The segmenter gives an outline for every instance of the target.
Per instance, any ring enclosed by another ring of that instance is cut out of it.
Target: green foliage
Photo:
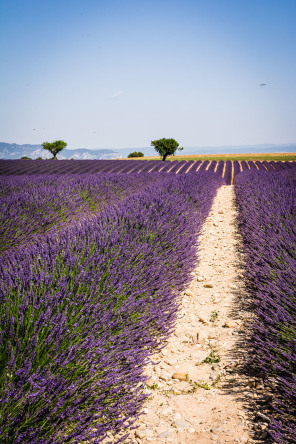
[[[206,382],[202,382],[200,385],[200,387],[206,390],[210,390],[211,389],[210,385]]]
[[[43,158],[41,157],[37,157],[36,160],[43,160]]]
[[[165,161],[167,156],[174,155],[175,155],[176,150],[180,150],[179,151],[183,150],[183,148],[179,148],[179,144],[176,140],[171,138],[170,139],[162,138],[164,139],[154,140],[156,141],[151,141],[151,144],[159,154],[161,157],[162,155],[162,160]]]
[[[211,314],[210,321],[214,323],[217,319],[218,318],[219,312],[217,311],[212,311]]]
[[[31,158],[26,156],[22,156],[21,159],[24,160],[31,160]]]
[[[220,357],[217,353],[217,349],[214,347],[209,343],[210,349],[211,347],[211,351],[210,354],[201,362],[204,363],[211,364],[220,362],[221,358]]]
[[[203,363],[213,364],[214,363],[220,362],[220,356],[216,354],[214,350],[212,350],[208,356],[203,360]]]
[[[220,381],[221,380],[221,376],[222,375],[218,374],[212,384],[212,387],[215,388]]]
[[[62,140],[57,140],[57,141],[50,143],[51,142],[46,142],[42,143],[43,148],[46,150],[50,151],[53,156],[53,159],[56,159],[57,154],[64,149],[67,145],[67,143]]]
[[[145,157],[143,156],[145,155],[141,152],[133,152],[129,154],[128,157],[129,158]]]

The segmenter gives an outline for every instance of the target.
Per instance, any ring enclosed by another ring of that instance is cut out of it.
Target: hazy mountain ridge
[[[44,159],[48,159],[52,157],[51,153],[43,149],[42,145],[32,145],[28,144],[20,145],[13,143],[13,144],[2,142],[0,142],[0,159],[19,159],[24,156],[30,157],[31,159],[35,159],[41,157]],[[71,149],[65,149],[57,155],[58,159],[79,159],[83,160],[92,159],[114,159],[123,157],[121,153],[108,149],[99,149],[93,150],[84,148],[69,150]]]
[[[212,154],[224,154],[247,153],[291,153],[296,152],[296,143],[290,143],[288,144],[271,144],[228,146],[206,147],[186,147],[181,151],[177,151],[175,155],[188,155],[199,154],[203,155]],[[65,149],[57,155],[58,159],[111,159],[126,158],[128,154],[134,151],[139,151],[143,152],[145,156],[156,156],[157,154],[153,147],[140,147],[136,148],[119,148],[115,150],[107,149],[89,149],[85,148],[73,149]],[[19,159],[24,156],[34,159],[41,157],[45,159],[51,158],[53,156],[40,145],[20,144],[0,142],[0,159]]]

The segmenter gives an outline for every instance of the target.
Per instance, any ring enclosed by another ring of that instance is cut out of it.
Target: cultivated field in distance
[[[80,174],[111,173],[165,173],[173,174],[194,173],[206,171],[215,173],[225,180],[226,185],[232,185],[236,176],[242,172],[250,170],[257,170],[273,172],[278,171],[290,170],[294,169],[296,165],[296,161],[286,161],[262,160],[230,160],[225,157],[222,161],[211,158],[210,160],[178,160],[172,159],[171,162],[164,162],[157,160],[144,160],[140,162],[133,160],[64,160],[60,161],[46,160],[0,160],[0,175],[45,174]]]
[[[223,161],[230,160],[232,161],[237,160],[260,160],[260,161],[264,160],[271,161],[269,160],[281,161],[296,161],[296,153],[239,153],[235,154],[212,154],[204,155],[206,154],[188,155],[176,155],[171,157],[167,157],[167,160],[171,161],[178,160],[178,161],[185,160],[189,161],[190,160],[225,160]],[[134,158],[140,160],[160,160],[160,158],[156,156],[148,156],[140,158]]]

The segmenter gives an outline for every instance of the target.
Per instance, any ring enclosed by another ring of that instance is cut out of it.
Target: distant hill
[[[211,154],[258,153],[296,153],[296,143],[288,144],[269,144],[251,145],[229,146],[205,147],[184,147],[184,151],[177,151],[176,155]],[[139,151],[143,152],[145,156],[156,156],[157,154],[153,147],[134,147],[130,148],[119,148],[114,150],[108,149],[89,149],[85,148],[75,149],[65,149],[57,155],[58,159],[111,159],[126,158],[128,154],[134,151]],[[49,152],[45,151],[41,145],[34,145],[26,144],[20,145],[13,143],[0,142],[0,159],[19,159],[24,156],[34,159],[41,157],[45,159],[53,157]]]
[[[199,155],[218,154],[251,153],[296,153],[296,143],[291,143],[289,144],[260,144],[256,145],[218,146],[213,147],[201,146],[194,147],[184,146],[184,149],[181,151],[177,151],[175,155]],[[145,156],[157,156],[157,154],[153,147],[134,147],[132,148],[118,148],[116,151],[121,154],[125,158],[130,153],[134,151],[139,151],[143,152]],[[181,147],[183,145],[180,143]]]
[[[22,145],[0,142],[0,159],[19,159],[24,156],[26,156],[32,159],[36,159],[37,157],[41,157],[44,159],[51,158],[52,156],[49,151],[44,150],[41,145],[34,145],[26,144]],[[83,160],[90,159],[114,159],[123,157],[121,153],[108,149],[91,149],[82,148],[73,150],[65,149],[57,155],[58,159],[79,159]]]

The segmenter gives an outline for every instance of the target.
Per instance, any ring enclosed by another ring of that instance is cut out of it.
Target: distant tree
[[[141,152],[132,152],[134,153],[130,153],[128,156],[128,158],[144,157],[144,154]]]
[[[43,160],[43,158],[41,157],[37,157],[36,160]]]
[[[22,156],[21,159],[24,160],[31,160],[31,158],[26,156]]]
[[[42,143],[43,148],[46,150],[50,151],[53,156],[52,160],[53,159],[57,159],[57,154],[64,149],[67,145],[67,143],[62,140],[58,140],[56,141],[51,143],[47,142]]]
[[[180,151],[184,149],[183,148],[179,148],[179,143],[175,140],[171,138],[169,139],[164,138],[162,139],[156,140],[151,142],[151,144],[159,154],[161,157],[162,155],[162,160],[165,161],[167,157],[167,156],[174,155],[177,149]]]

